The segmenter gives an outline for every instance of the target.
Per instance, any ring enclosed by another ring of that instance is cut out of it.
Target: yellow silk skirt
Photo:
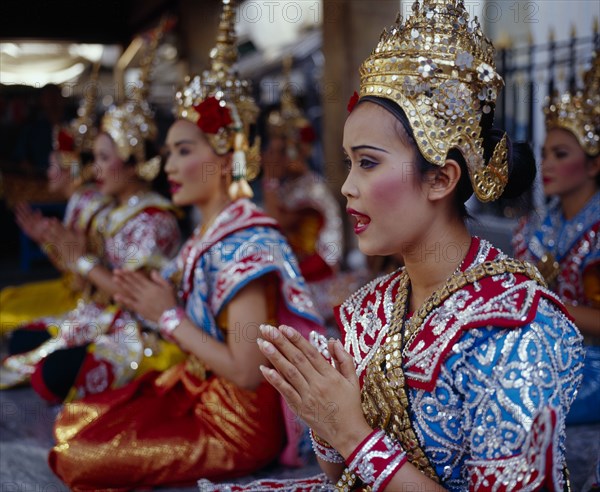
[[[194,357],[161,373],[151,372],[121,388],[65,405],[55,424],[56,445],[50,452],[49,463],[54,472],[74,491],[95,490],[123,491],[146,487],[189,485],[201,478],[216,480],[228,479],[253,473],[277,458],[285,443],[285,431],[279,394],[266,381],[255,391],[242,390],[226,380],[212,375],[203,380],[193,368]]]
[[[76,305],[81,293],[72,289],[70,285],[70,281],[66,276],[55,279],[29,283],[17,286],[6,287],[0,291],[0,335],[7,333],[23,324],[45,316],[57,316],[73,309]]]

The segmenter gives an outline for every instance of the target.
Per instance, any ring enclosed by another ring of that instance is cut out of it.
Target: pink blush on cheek
[[[188,162],[182,167],[181,171],[181,175],[186,181],[193,182],[197,183],[206,179],[207,173],[206,167],[210,167],[210,164],[206,165],[196,160],[194,161]]]
[[[403,167],[392,172],[383,173],[376,179],[371,182],[370,194],[372,203],[389,208],[392,204],[397,203],[404,197],[409,197],[417,191],[414,185],[415,176],[408,170],[412,170],[412,166],[408,167]]]
[[[570,160],[572,161],[565,162],[560,165],[557,170],[557,175],[562,178],[572,179],[575,178],[580,178],[586,175],[586,170],[584,162],[576,160]]]

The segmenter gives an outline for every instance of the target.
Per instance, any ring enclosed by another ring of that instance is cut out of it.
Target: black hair
[[[546,127],[546,137],[551,130],[556,129],[567,132],[573,136],[578,145],[582,150],[584,154],[587,161],[591,163],[594,159],[599,158],[600,160],[600,154],[593,155],[585,151],[578,138],[572,130],[562,127],[554,127],[550,128]],[[600,188],[600,172],[598,172],[595,177],[595,184],[597,188]],[[600,132],[600,128],[597,127],[594,131],[595,134],[598,134]]]
[[[529,144],[525,142],[519,142],[513,143],[507,135],[509,180],[500,198],[516,198],[531,189],[536,175],[535,157]],[[366,102],[371,102],[380,106],[392,114],[401,126],[398,130],[399,137],[406,143],[414,148],[416,157],[415,166],[422,181],[431,173],[437,172],[440,168],[426,160],[417,145],[411,125],[405,113],[400,106],[390,99],[373,96],[366,96],[359,99],[359,104]],[[464,156],[458,149],[454,148],[447,153],[447,158],[455,160],[461,167],[461,176],[456,187],[455,204],[460,216],[464,219],[469,218],[465,203],[473,194],[473,190]],[[504,134],[502,130],[492,127],[493,111],[487,114],[483,114],[480,125],[482,130],[483,140],[484,160],[486,163],[490,159],[497,144],[502,138]]]
[[[595,159],[600,159],[600,153],[595,156],[594,156],[586,152],[585,154],[586,158],[589,162],[593,161]],[[596,174],[595,179],[595,184],[596,188],[600,189],[600,171]]]
[[[145,160],[147,161],[157,156],[161,156],[161,162],[160,169],[158,174],[151,183],[152,190],[157,192],[170,200],[171,199],[168,180],[166,173],[164,169],[165,165],[164,158],[159,152],[157,145],[152,140],[144,139],[144,150]],[[138,163],[137,158],[133,152],[124,163],[127,166],[136,166]]]
[[[151,159],[159,154],[159,150],[155,143],[151,140],[145,139],[144,142],[144,155],[146,161]],[[124,163],[127,166],[134,166],[138,164],[138,162],[135,153],[132,152]]]
[[[94,156],[93,151],[86,149],[87,150],[82,150],[80,153],[80,158],[81,166],[84,167],[86,166],[94,163]]]

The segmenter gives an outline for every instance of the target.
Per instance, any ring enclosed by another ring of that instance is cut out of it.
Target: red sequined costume
[[[162,373],[150,373],[122,388],[66,405],[55,425],[56,445],[49,455],[50,466],[72,490],[126,490],[143,487],[189,484],[202,477],[217,479],[234,477],[252,473],[277,458],[283,451],[282,460],[293,458],[297,450],[295,421],[272,386],[265,382],[255,391],[243,390],[227,380],[217,376],[196,357],[190,355],[186,360]],[[180,294],[188,318],[208,336],[225,341],[228,303],[238,291],[256,279],[270,274],[274,277],[270,306],[272,322],[292,324],[305,333],[313,329],[320,330],[320,321],[288,245],[278,230],[274,220],[264,215],[248,199],[239,199],[226,208],[204,234],[197,233],[185,243],[178,256],[163,272],[166,277],[179,280]]]
[[[353,356],[363,392],[363,411],[372,428],[381,428],[404,449],[410,462],[449,491],[564,490],[564,419],[580,381],[583,356],[581,337],[559,300],[539,282],[539,274],[534,268],[512,260],[483,240],[474,237],[460,272],[453,274],[442,288],[432,294],[420,309],[409,317],[404,331],[397,319],[399,303],[406,303],[410,281],[403,269],[373,281],[362,288],[341,305],[338,313],[346,350]],[[285,490],[303,491],[335,490],[323,475],[302,480],[274,481],[266,480],[249,485],[200,483],[200,491]],[[401,402],[403,393],[407,396],[408,407]]]
[[[62,316],[43,318],[17,330],[46,331],[50,334],[49,339],[30,351],[9,356],[3,363],[2,374],[5,381],[10,379],[13,385],[24,382],[31,378],[32,387],[44,398],[51,401],[79,398],[123,385],[134,377],[143,356],[144,347],[140,323],[129,312],[121,310],[101,291],[91,291],[85,299],[81,299],[76,308]],[[90,228],[90,247],[108,269],[122,268],[129,269],[160,268],[164,262],[175,254],[180,244],[180,234],[177,220],[171,203],[153,191],[132,197],[122,206],[107,206],[94,215]],[[74,375],[60,364],[62,357],[70,361],[74,349],[84,347],[86,352]],[[71,386],[66,395],[47,383],[50,378],[62,389],[64,383]],[[51,370],[46,365],[50,356],[56,369]],[[73,381],[63,379],[62,370],[65,378],[75,377]]]

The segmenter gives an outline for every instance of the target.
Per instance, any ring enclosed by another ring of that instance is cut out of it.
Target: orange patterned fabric
[[[265,382],[254,392],[240,389],[224,379],[211,375],[204,381],[193,374],[193,366],[188,360],[162,373],[150,373],[123,388],[67,405],[58,417],[55,427],[56,445],[49,455],[49,463],[54,472],[73,490],[128,490],[141,487],[193,484],[201,477],[217,480],[249,474],[275,460],[283,448],[285,433],[280,401],[276,390]]]
[[[55,424],[56,444],[49,456],[50,468],[73,490],[124,490],[192,484],[202,477],[214,480],[229,479],[252,473],[279,458],[283,464],[297,464],[302,460],[300,444],[302,428],[292,416],[284,418],[284,412],[291,413],[275,389],[264,381],[255,392],[244,390],[215,375],[196,356],[188,355],[187,359],[161,373],[153,371],[121,387],[65,405]],[[274,220],[263,215],[249,200],[238,200],[225,209],[202,236],[194,235],[182,249],[176,260],[162,273],[168,278],[178,278],[188,317],[205,334],[225,343],[227,333],[222,329],[229,325],[227,313],[229,303],[240,289],[257,279],[264,278],[269,302],[268,320],[297,327],[307,335],[309,330],[321,328],[312,301],[290,253],[290,247],[274,227]],[[256,245],[269,247],[247,254],[242,247],[250,240]],[[277,282],[269,282],[268,275],[276,276]]]
[[[589,300],[591,306],[595,308],[600,308],[600,261],[596,261],[585,269],[582,274],[584,296]]]
[[[295,221],[294,219],[293,227],[285,232],[292,248],[299,259],[316,253],[316,247],[320,230],[323,225],[323,219],[321,215],[318,211],[310,209],[305,209],[294,212],[297,216]]]

